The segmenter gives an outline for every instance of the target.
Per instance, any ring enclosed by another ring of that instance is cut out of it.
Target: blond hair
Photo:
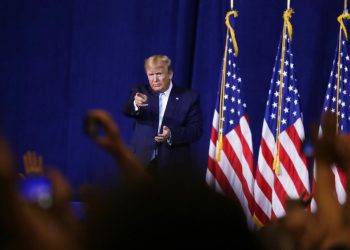
[[[167,68],[169,73],[170,72],[173,72],[171,60],[168,56],[164,55],[152,55],[145,60],[144,65],[145,70],[151,66],[156,66],[160,64],[164,64]]]

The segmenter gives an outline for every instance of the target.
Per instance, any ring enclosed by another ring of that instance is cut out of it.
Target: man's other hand
[[[171,133],[170,129],[166,126],[163,126],[163,130],[162,133],[161,133],[156,136],[155,135],[155,139],[154,137],[155,141],[160,142],[162,142],[170,138],[171,137]]]

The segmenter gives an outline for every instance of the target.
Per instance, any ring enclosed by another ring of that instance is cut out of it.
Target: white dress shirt
[[[158,133],[162,132],[161,131],[161,126],[163,119],[167,104],[167,103],[169,99],[170,93],[173,86],[172,82],[170,82],[169,88],[164,92],[163,93],[159,93],[159,118],[158,129]]]

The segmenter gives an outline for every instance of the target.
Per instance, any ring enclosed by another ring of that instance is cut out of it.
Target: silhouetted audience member
[[[244,216],[240,208],[230,200],[210,190],[203,184],[183,176],[166,176],[156,180],[149,176],[145,169],[138,161],[129,159],[133,156],[122,141],[117,126],[106,112],[100,110],[90,111],[89,115],[98,121],[107,133],[103,135],[92,139],[113,154],[116,159],[122,163],[122,169],[128,179],[129,184],[132,180],[133,185],[128,185],[123,188],[102,198],[96,199],[90,204],[100,204],[101,206],[88,206],[88,213],[91,217],[88,227],[89,231],[89,242],[88,246],[92,249],[114,249],[119,247],[128,248],[184,248],[188,247],[203,248],[209,247],[214,248],[221,248],[254,249],[254,241],[251,234],[247,228]]]
[[[350,165],[350,142],[349,137],[336,133],[336,116],[327,113],[322,121],[323,135],[318,137],[316,129],[313,134],[317,172],[316,190],[313,195],[317,198],[318,210],[314,215],[307,210],[311,197],[303,197],[299,200],[290,200],[286,202],[286,216],[275,220],[253,235],[248,229],[241,208],[230,200],[210,190],[201,182],[182,176],[166,176],[154,179],[136,159],[125,145],[119,133],[118,127],[108,113],[102,110],[92,110],[88,114],[106,133],[90,135],[92,140],[112,154],[119,163],[124,182],[115,191],[101,192],[94,188],[86,189],[84,198],[86,203],[86,219],[82,222],[73,216],[70,205],[70,187],[64,177],[56,170],[45,170],[42,158],[34,152],[29,152],[24,156],[25,172],[26,176],[33,174],[44,174],[51,180],[53,189],[51,206],[46,207],[24,200],[17,190],[16,182],[18,178],[10,149],[4,139],[0,137],[0,249],[58,250],[159,248],[164,249],[203,248],[220,249],[333,249],[350,249],[350,203],[348,198],[344,205],[340,205],[334,192],[331,168],[334,164],[345,169]]]
[[[79,232],[79,228],[71,212],[69,205],[69,185],[64,178],[58,171],[50,170],[46,174],[51,181],[53,188],[52,198],[53,202],[50,207],[44,208],[39,204],[28,202],[22,198],[17,191],[17,181],[18,177],[15,171],[15,167],[12,155],[6,142],[1,137],[0,142],[0,192],[1,222],[5,221],[6,228],[3,229],[8,235],[7,241],[2,245],[2,249],[28,249],[32,250],[41,249],[59,249],[76,250],[81,249],[82,236]]]
[[[187,248],[256,249],[254,245],[255,240],[247,228],[244,216],[240,208],[231,201],[220,195],[209,190],[204,184],[180,176],[176,176],[154,179],[147,173],[145,168],[135,159],[124,143],[119,133],[119,129],[109,114],[102,110],[93,110],[87,115],[92,119],[96,120],[106,133],[102,135],[96,135],[91,137],[93,141],[111,153],[119,163],[124,179],[123,185],[113,192],[107,193],[101,193],[94,189],[84,197],[86,202],[87,214],[84,222],[80,223],[74,216],[69,205],[70,197],[70,187],[64,177],[56,170],[46,170],[39,155],[32,152],[24,157],[25,169],[26,173],[44,173],[51,180],[53,189],[51,206],[44,207],[39,204],[26,201],[18,193],[16,183],[17,176],[14,162],[8,146],[4,140],[0,139],[0,212],[1,232],[0,249],[46,249],[50,250],[111,249],[155,248]]]

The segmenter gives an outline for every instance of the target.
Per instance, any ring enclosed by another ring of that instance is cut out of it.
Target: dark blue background
[[[102,183],[106,175],[112,178],[119,175],[111,157],[89,141],[82,131],[82,120],[86,111],[92,108],[102,108],[108,110],[118,122],[124,138],[128,141],[132,131],[132,122],[121,115],[121,107],[127,98],[131,87],[146,80],[143,70],[143,61],[148,56],[157,53],[168,54],[174,62],[175,81],[178,85],[187,86],[199,92],[204,116],[204,133],[202,138],[195,146],[195,151],[198,175],[204,179],[212,118],[216,97],[226,29],[224,22],[225,15],[229,8],[229,0],[28,0],[1,0],[0,7],[0,117],[3,130],[13,147],[20,167],[22,154],[29,149],[35,150],[44,156],[46,165],[59,167],[76,188],[85,183]],[[238,62],[243,80],[243,88],[250,117],[256,159],[271,75],[283,22],[282,15],[286,7],[286,1],[266,0],[235,0],[235,6],[239,13],[236,29],[239,51]],[[294,30],[293,39],[294,62],[300,90],[306,131],[312,121],[318,121],[323,102],[336,44],[339,28],[336,18],[343,10],[343,1],[318,0],[314,1],[292,1],[291,5],[295,11],[292,21]]]

